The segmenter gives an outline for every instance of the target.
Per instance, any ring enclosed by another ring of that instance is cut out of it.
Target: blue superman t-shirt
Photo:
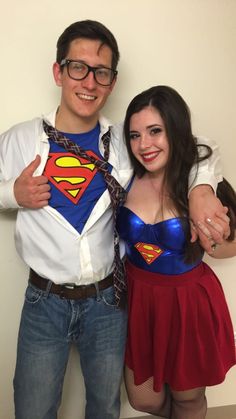
[[[49,139],[50,147],[49,156],[45,168],[44,175],[48,177],[49,183],[51,187],[51,197],[49,201],[49,205],[54,208],[80,233],[81,233],[96,203],[106,189],[106,185],[102,173],[98,171],[94,165],[87,160],[67,152],[64,148],[59,146]],[[100,131],[99,122],[94,129],[88,132],[80,134],[63,133],[63,135],[83,148],[89,154],[91,154],[97,158],[103,159],[98,147],[98,142]],[[110,173],[112,168],[108,164]]]

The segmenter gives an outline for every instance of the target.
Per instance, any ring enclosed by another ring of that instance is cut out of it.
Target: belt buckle
[[[76,284],[74,283],[67,283],[62,286],[67,289],[74,290],[76,286]]]

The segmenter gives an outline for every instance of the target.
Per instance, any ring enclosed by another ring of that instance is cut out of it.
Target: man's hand
[[[198,185],[190,192],[189,201],[189,208],[190,218],[192,222],[191,225],[191,241],[195,242],[199,237],[200,243],[207,253],[212,254],[212,246],[223,243],[224,239],[228,237],[230,232],[229,223],[229,218],[226,214],[228,209],[222,205],[220,201],[215,195],[212,189],[209,185]]]
[[[20,175],[16,180],[14,186],[14,192],[17,203],[22,207],[33,209],[37,209],[46,206],[50,197],[50,188],[47,177],[42,175],[33,177],[33,174],[40,164],[41,158],[38,154],[35,159],[24,169]]]

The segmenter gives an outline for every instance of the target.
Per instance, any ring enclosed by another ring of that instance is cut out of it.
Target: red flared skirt
[[[222,287],[217,277],[207,264],[202,263],[189,272],[179,275],[167,275],[151,273],[138,268],[127,261],[126,267],[128,284],[129,317],[127,346],[126,351],[126,364],[133,372],[136,386],[141,384],[153,376],[154,391],[160,391],[164,383],[168,383],[172,390],[180,391],[219,384],[224,380],[226,373],[236,362],[233,327]]]

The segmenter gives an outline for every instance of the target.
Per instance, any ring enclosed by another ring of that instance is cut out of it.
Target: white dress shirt
[[[66,283],[87,284],[101,280],[111,272],[114,256],[112,211],[110,205],[109,192],[106,190],[95,205],[87,221],[81,234],[71,226],[69,222],[58,212],[53,208],[49,206],[36,210],[19,207],[14,196],[14,182],[24,168],[30,164],[38,153],[41,157],[41,164],[35,172],[36,176],[42,174],[48,157],[49,149],[49,142],[42,125],[42,118],[38,118],[16,125],[0,136],[0,209],[18,208],[15,232],[15,240],[17,251],[24,262],[40,275],[51,280],[56,283]],[[124,142],[121,124],[111,126],[111,138],[109,162],[113,167],[112,174],[125,189],[128,185],[133,173]],[[192,169],[190,179],[190,189],[197,184],[209,184],[215,189],[218,182],[222,179],[219,155],[216,144],[206,142],[214,149],[213,156],[200,164],[197,178],[193,181],[197,169]],[[99,148],[102,155],[105,154],[101,138],[111,125],[107,119],[101,116],[99,120],[101,130],[99,140]],[[54,127],[56,111],[44,117]],[[121,257],[124,253],[124,247],[121,242]],[[207,141],[200,138],[198,142],[202,143]]]

